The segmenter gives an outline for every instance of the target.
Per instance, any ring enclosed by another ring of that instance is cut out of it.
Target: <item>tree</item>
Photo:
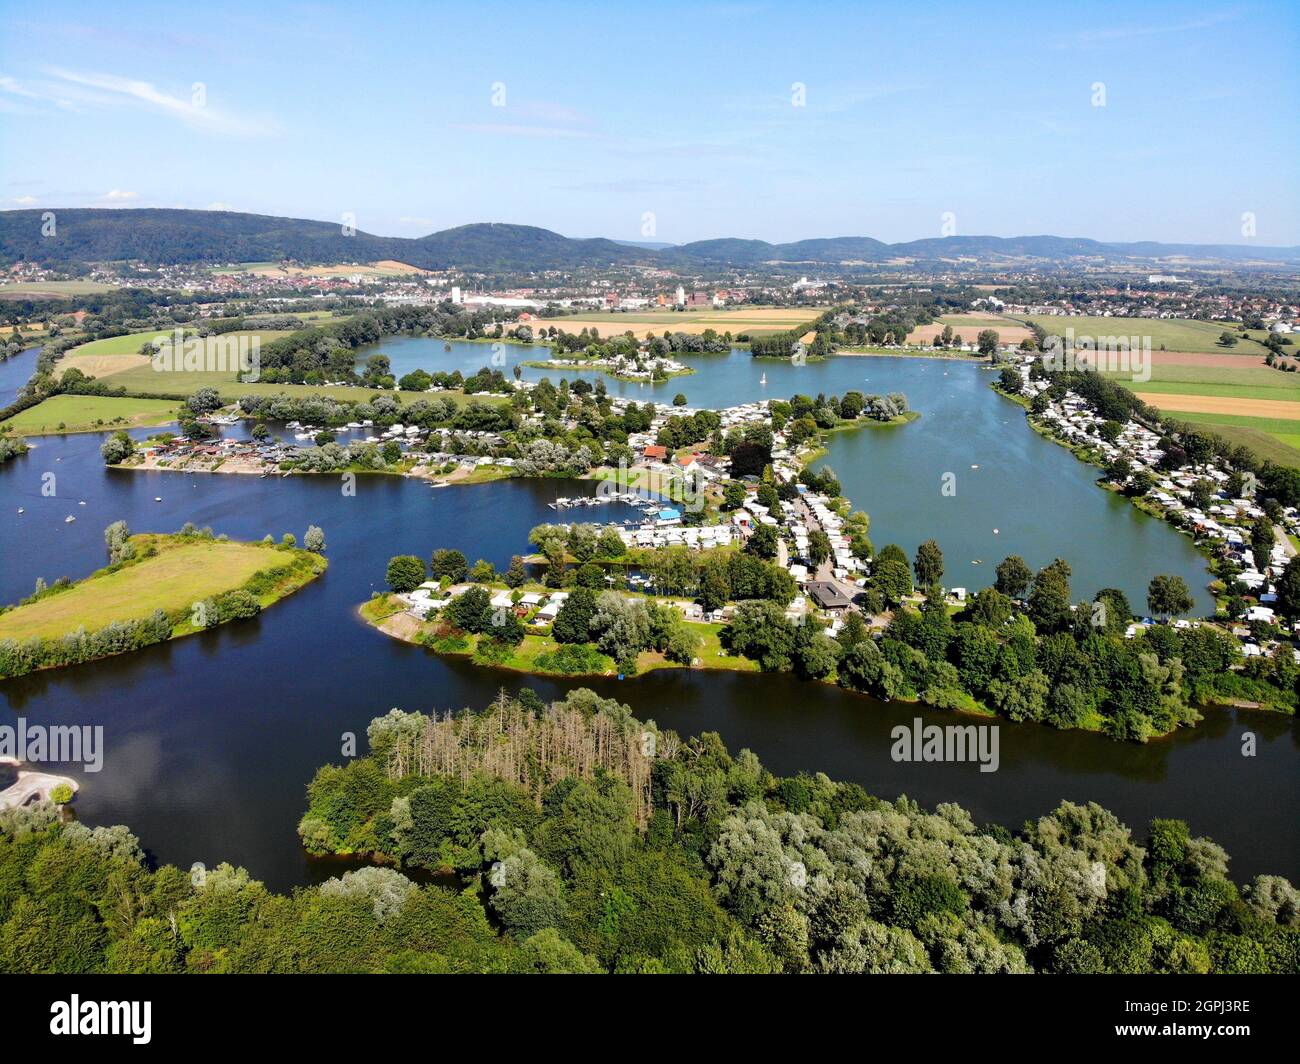
[[[135,446],[129,435],[124,431],[118,431],[108,438],[101,446],[101,454],[106,464],[113,465],[122,463],[134,453]]]
[[[672,405],[676,407],[682,407],[687,405],[687,397],[682,393],[677,393],[673,398]]]
[[[1021,557],[1013,555],[1007,557],[997,566],[995,588],[1002,594],[1014,599],[1022,597],[1030,584],[1033,573]]]
[[[819,529],[812,532],[809,537],[809,558],[814,568],[818,568],[831,557],[832,548],[828,535],[823,531]]]
[[[929,588],[939,584],[943,576],[944,568],[942,552],[935,540],[929,539],[922,543],[918,548],[916,555],[914,569],[917,584],[923,588]]]
[[[1037,628],[1045,632],[1057,631],[1066,626],[1071,616],[1070,590],[1069,586],[1070,568],[1063,560],[1057,559],[1036,574],[1027,605],[1027,614]]]
[[[125,521],[119,520],[105,527],[104,536],[109,555],[110,564],[116,564],[134,557],[135,553],[134,546],[130,541],[130,531]]]
[[[1181,576],[1169,574],[1158,574],[1152,578],[1148,586],[1147,597],[1148,607],[1154,615],[1167,617],[1189,611],[1194,606],[1194,600],[1186,583]]]
[[[1278,611],[1285,617],[1292,620],[1300,619],[1300,555],[1289,560],[1281,576],[1274,585],[1278,598]]]
[[[777,530],[773,525],[759,524],[753,531],[746,542],[744,548],[745,552],[763,559],[771,560],[777,558],[778,548],[778,535]]]
[[[1238,339],[1234,333],[1224,330],[1218,339],[1218,345],[1226,347],[1231,347],[1236,346]]]
[[[890,558],[883,561],[877,561],[873,571],[871,581],[874,588],[892,605],[898,605],[912,590],[912,579],[907,564],[896,559]]]
[[[592,589],[584,587],[576,587],[562,604],[552,624],[552,636],[557,642],[569,644],[586,643],[592,641],[591,620],[596,611],[596,594]]]
[[[325,537],[323,531],[320,527],[310,524],[305,533],[303,541],[304,548],[310,552],[320,554],[326,549]]]
[[[455,597],[442,611],[447,620],[456,627],[466,632],[473,634],[486,632],[492,626],[493,614],[490,602],[490,596],[486,589],[476,586]]]
[[[207,387],[199,389],[187,399],[187,405],[194,415],[199,416],[211,413],[219,409],[224,405],[218,390],[211,387]]]
[[[622,557],[626,550],[626,545],[616,529],[612,527],[607,527],[600,532],[596,547],[596,553],[599,558],[614,559]]]
[[[764,671],[785,671],[789,669],[795,642],[795,630],[781,606],[771,601],[744,601],[739,604],[732,621],[723,632],[723,638],[728,649],[756,661]]]
[[[741,507],[746,500],[747,494],[745,486],[737,481],[729,481],[724,488],[722,509],[732,511]]]
[[[876,644],[869,639],[855,645],[845,653],[839,664],[838,674],[841,685],[888,700],[902,693],[907,685],[900,669],[885,658]]]
[[[963,615],[963,619],[982,625],[994,630],[1000,629],[1012,616],[1012,604],[1008,597],[1003,594],[994,587],[984,589],[972,596]]]
[[[448,579],[454,583],[463,581],[467,575],[468,565],[465,555],[458,550],[444,548],[436,550],[432,553],[430,570],[435,580]]]
[[[424,562],[418,556],[410,555],[393,556],[389,561],[386,572],[386,579],[389,586],[395,593],[410,593],[426,580],[426,572]]]
[[[804,625],[800,630],[795,646],[794,661],[796,674],[803,680],[820,680],[826,678],[836,667],[840,654],[840,646],[836,641],[809,625]]]
[[[508,570],[503,578],[509,588],[519,588],[526,582],[527,578],[521,555],[512,555]]]
[[[977,345],[979,352],[983,355],[991,357],[997,352],[999,344],[999,335],[995,330],[989,329],[984,329],[979,332],[977,338]]]
[[[605,591],[597,595],[597,608],[591,619],[590,625],[596,647],[622,663],[635,661],[636,655],[650,644],[651,627],[649,612],[644,601],[626,598],[617,592]]]

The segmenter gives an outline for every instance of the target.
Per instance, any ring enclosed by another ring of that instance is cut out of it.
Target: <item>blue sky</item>
[[[892,241],[937,235],[948,211],[959,233],[1243,243],[1242,214],[1254,213],[1258,244],[1300,244],[1297,53],[1300,6],[1284,3],[948,4],[731,3],[671,4],[314,3],[116,4],[0,2],[0,209],[40,206],[208,206],[336,221],[349,211],[363,231],[407,237],[477,220],[535,224],[570,235],[681,242],[721,235],[783,240],[865,234]]]

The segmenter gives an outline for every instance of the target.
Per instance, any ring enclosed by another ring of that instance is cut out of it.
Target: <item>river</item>
[[[436,489],[423,482],[387,477],[360,478],[356,497],[344,496],[335,477],[269,478],[104,470],[97,435],[36,438],[31,452],[0,467],[0,602],[28,594],[36,577],[83,576],[106,562],[102,528],[121,517],[136,531],[170,531],[189,520],[241,539],[323,526],[331,565],[326,575],[255,619],[130,655],[0,683],[0,722],[99,724],[105,727],[104,770],[94,775],[66,766],[82,785],[74,807],[88,824],[128,823],[157,858],[184,866],[231,860],[278,890],[338,873],[338,864],[309,860],[299,848],[294,828],[305,807],[305,787],[318,765],[339,760],[346,732],[363,739],[366,722],[394,706],[424,710],[482,706],[499,690],[529,685],[548,698],[576,685],[482,669],[391,640],[357,621],[353,607],[381,587],[387,557],[450,546],[501,565],[525,549],[528,528],[560,517],[546,506],[555,496],[592,492],[593,485],[556,481],[518,481]],[[1000,771],[983,775],[971,764],[898,765],[889,758],[894,724],[951,717],[777,676],[674,672],[621,681],[581,682],[684,734],[717,730],[733,751],[748,746],[775,772],[823,771],[889,798],[904,793],[924,804],[958,801],[977,817],[1015,826],[1066,799],[1097,801],[1119,814],[1141,838],[1149,818],[1179,816],[1229,849],[1236,879],[1272,871],[1300,881],[1300,727],[1290,718],[1240,711],[1212,711],[1200,727],[1140,748],[1097,736],[1001,722]],[[1027,466],[1047,468],[1074,509],[1047,514],[1049,531],[1071,516],[1086,530],[1106,521],[1137,521],[1130,506],[1118,510],[1068,452],[1029,433],[1020,410],[986,389],[978,369],[935,362],[843,358],[807,367],[768,363],[768,391],[842,391],[851,379],[888,374],[926,415],[910,426],[835,434],[830,457],[855,502],[873,514],[876,542],[937,537],[948,552],[949,582],[965,555],[954,547],[975,517],[934,518],[944,504],[918,486],[914,511],[885,497],[887,455],[901,450],[890,433],[915,433],[918,455],[941,455],[944,425],[976,437],[958,470],[958,500],[970,473],[998,470],[1004,507],[1015,506]],[[1111,552],[1112,570],[1169,571],[1167,554],[1185,541],[1156,521],[1133,540],[1140,559]],[[619,520],[633,512],[616,505],[564,512],[565,519]],[[984,426],[950,425],[964,401],[994,411]],[[1086,566],[1055,542],[1022,551],[1031,560],[1062,552],[1074,566],[1078,593]],[[774,377],[807,370],[809,385],[772,387]],[[1258,736],[1257,757],[1240,755],[1245,731]],[[55,473],[56,496],[40,493],[45,472]],[[1001,516],[999,546],[1018,524]],[[956,393],[944,415],[937,411],[948,387]],[[706,384],[704,372],[668,385]],[[926,389],[925,373],[950,384]]]

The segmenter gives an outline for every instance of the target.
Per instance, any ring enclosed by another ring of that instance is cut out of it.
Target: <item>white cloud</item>
[[[131,107],[144,109],[179,120],[195,129],[216,134],[236,136],[258,136],[273,133],[277,128],[273,121],[235,115],[215,106],[207,100],[208,89],[196,82],[189,98],[163,91],[150,82],[109,74],[76,71],[52,67],[45,70],[50,80],[20,81],[12,76],[0,75],[0,91],[26,100],[39,101],[73,112]]]
[[[132,202],[140,198],[139,193],[134,191],[116,189],[112,189],[101,197],[102,201],[109,205]]]

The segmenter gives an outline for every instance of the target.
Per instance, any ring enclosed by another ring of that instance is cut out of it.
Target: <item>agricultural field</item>
[[[376,389],[358,386],[319,386],[299,384],[245,383],[238,381],[235,368],[206,370],[156,369],[151,357],[139,354],[140,346],[161,333],[150,331],[96,341],[74,348],[56,363],[56,374],[74,367],[112,387],[123,387],[131,396],[185,397],[204,387],[215,387],[226,402],[231,403],[246,395],[325,395],[340,401],[356,402],[368,400],[376,394]],[[262,344],[288,334],[283,331],[260,330],[226,333],[221,339],[258,338]],[[431,397],[425,393],[401,391],[387,393],[406,403]],[[48,401],[18,416],[28,419],[22,424],[45,424],[51,420],[43,415],[38,423],[28,417],[48,407]],[[469,401],[462,393],[440,392],[439,396],[460,403]],[[139,421],[130,423],[145,425],[165,423],[161,421]],[[505,399],[483,398],[483,402],[496,403]],[[165,406],[174,412],[175,402],[166,402]],[[55,431],[51,426],[43,431]]]
[[[1218,344],[1219,336],[1225,331],[1235,331],[1235,327],[1227,323],[1172,319],[1155,319],[1131,317],[1106,317],[1043,315],[1016,315],[1017,321],[1037,323],[1050,334],[1065,335],[1067,329],[1073,329],[1075,337],[1133,336],[1150,337],[1153,351],[1218,353],[1263,356],[1267,351],[1253,339],[1241,339],[1234,347],[1226,348]]]
[[[71,296],[95,294],[111,291],[118,286],[88,281],[31,281],[0,284],[0,300],[43,298],[57,299]]]
[[[743,333],[763,333],[780,332],[812,323],[824,311],[816,308],[740,308],[732,310],[723,309],[691,311],[597,312],[535,320],[529,323],[535,330],[552,326],[569,333],[595,329],[603,339],[631,331],[639,340],[650,334],[660,335],[665,331],[699,334],[710,328],[720,333],[731,332],[733,336]]]
[[[1200,425],[1256,452],[1261,457],[1282,464],[1300,467],[1300,373],[1290,373],[1267,366],[1261,354],[1243,351],[1244,341],[1232,349],[1215,352],[1152,351],[1149,381],[1134,381],[1132,373],[1112,372],[1105,374],[1139,395],[1144,401],[1179,420]]]
[[[190,609],[194,602],[241,587],[255,573],[289,564],[293,556],[264,544],[154,536],[132,536],[138,551],[153,543],[159,553],[113,572],[99,571],[70,589],[0,613],[0,639],[41,637],[58,638],[81,627],[92,632],[110,623],[146,618],[158,608],[168,612]]]
[[[63,394],[51,397],[36,405],[22,411],[0,424],[0,432],[23,436],[102,431],[124,428],[161,426],[176,420],[178,405],[174,400]]]
[[[952,314],[941,316],[937,322],[916,327],[907,337],[907,342],[914,344],[929,344],[941,333],[946,325],[951,325],[955,333],[959,334],[965,343],[974,343],[980,331],[991,328],[998,332],[1001,342],[1017,343],[1033,335],[1023,323],[1012,318],[987,314]]]

